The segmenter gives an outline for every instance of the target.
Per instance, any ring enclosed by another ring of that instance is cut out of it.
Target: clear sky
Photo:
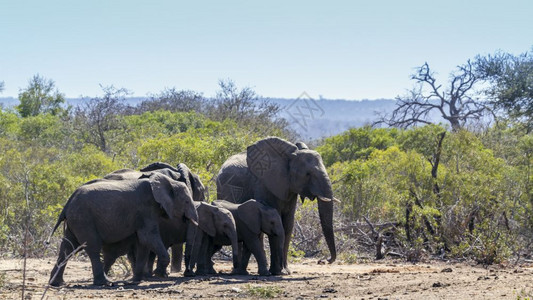
[[[100,85],[128,88],[135,97],[158,93],[165,88],[190,89],[213,97],[218,87],[218,79],[231,79],[240,87],[249,86],[261,96],[295,98],[305,91],[312,97],[355,99],[393,98],[413,87],[409,77],[415,67],[427,62],[445,80],[452,69],[479,54],[490,54],[498,50],[518,54],[531,50],[533,45],[533,0],[488,0],[384,1],[177,1],[91,0],[87,1],[57,0],[0,0],[0,81],[4,81],[5,89],[0,97],[17,96],[20,89],[28,86],[28,80],[35,74],[54,80],[59,91],[70,97],[103,95]]]

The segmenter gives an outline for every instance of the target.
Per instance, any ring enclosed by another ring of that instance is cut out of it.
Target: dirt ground
[[[128,284],[125,280],[122,269],[114,269],[116,275],[113,279],[118,281],[111,287],[95,287],[91,285],[92,279],[90,263],[81,256],[69,262],[64,278],[68,285],[58,288],[50,288],[46,291],[45,299],[92,299],[96,298],[117,299],[188,299],[195,298],[210,299],[233,298],[237,299],[274,298],[306,299],[321,298],[378,299],[525,299],[533,294],[533,265],[505,266],[491,266],[486,268],[465,263],[453,263],[437,262],[414,264],[397,261],[391,261],[350,264],[335,263],[331,265],[322,265],[311,259],[291,264],[292,275],[263,277],[254,275],[244,276],[231,276],[222,274],[208,277],[184,277],[178,273],[171,273],[169,278],[146,281],[137,286]],[[20,299],[22,294],[23,259],[1,259],[0,264],[0,299]],[[44,259],[28,259],[27,264],[25,299],[41,299],[51,270],[55,261],[54,257]],[[224,272],[230,272],[230,262],[217,262],[215,269]]]

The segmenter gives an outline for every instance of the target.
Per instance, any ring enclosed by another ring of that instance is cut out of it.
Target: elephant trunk
[[[239,269],[241,264],[240,260],[241,258],[239,255],[239,249],[237,233],[236,233],[235,229],[232,229],[228,230],[227,235],[231,242],[232,249],[233,267],[233,272],[234,272]]]
[[[318,208],[321,225],[324,236],[331,256],[328,260],[329,263],[333,263],[336,259],[336,251],[334,235],[333,224],[333,201],[326,201],[318,200]]]

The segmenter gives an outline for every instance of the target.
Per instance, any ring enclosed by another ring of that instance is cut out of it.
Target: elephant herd
[[[57,261],[51,273],[50,284],[56,286],[63,284],[63,275],[68,257],[83,248],[91,261],[94,285],[111,285],[107,275],[112,265],[119,256],[127,255],[133,271],[133,282],[139,282],[145,278],[153,275],[166,278],[170,257],[167,248],[172,247],[172,271],[181,270],[182,245],[185,244],[185,276],[214,274],[212,256],[225,245],[232,245],[233,274],[248,274],[247,269],[249,259],[252,253],[257,261],[259,275],[277,275],[290,274],[286,260],[293,228],[297,198],[317,199],[321,226],[331,256],[329,262],[335,262],[336,253],[333,229],[333,194],[330,180],[319,154],[300,142],[295,144],[276,137],[268,137],[249,146],[246,151],[232,156],[223,164],[216,178],[217,200],[207,204],[205,197],[205,188],[197,175],[191,172],[184,163],[174,167],[164,163],[154,163],[140,170],[122,169],[83,184],[68,199],[50,236],[54,233],[61,223],[65,222],[64,237],[61,243]],[[270,268],[266,257],[263,242],[264,233],[268,236],[270,248]],[[157,255],[156,270],[152,269]]]

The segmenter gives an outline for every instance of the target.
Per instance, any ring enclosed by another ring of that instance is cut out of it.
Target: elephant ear
[[[149,180],[152,191],[153,196],[156,202],[159,203],[169,217],[169,218],[173,218],[174,216],[175,203],[174,202],[174,191],[170,179],[166,176],[162,174],[158,173],[154,173],[150,176]]]
[[[190,178],[191,171],[190,170],[185,164],[181,163],[179,165],[178,163],[177,169],[181,176],[180,180],[178,181],[184,182],[187,186],[190,192],[192,193],[193,191],[192,184]]]
[[[240,219],[244,222],[253,233],[257,235],[261,233],[261,214],[260,207],[259,203],[254,200],[249,200],[239,205],[238,210],[238,215]]]
[[[298,142],[295,144],[298,149],[301,150],[305,149],[309,149],[307,145],[304,143],[300,141],[301,142]]]
[[[169,169],[173,171],[178,172],[178,170],[172,166],[166,163],[160,162],[155,162],[139,170],[142,172],[145,172],[150,171],[164,169]]]
[[[280,199],[287,199],[289,192],[289,184],[290,180],[289,171],[289,161],[291,157],[295,156],[298,149],[294,144],[276,137],[270,137],[259,141],[247,148],[247,165],[252,174],[256,176],[266,187],[273,194]]]
[[[193,196],[193,201],[205,201],[205,188],[200,179],[198,175],[190,171],[190,170],[185,164],[181,163],[177,166],[179,171],[184,178],[185,182],[189,188]]]
[[[206,232],[209,236],[213,237],[216,235],[215,218],[215,210],[219,210],[217,208],[209,205],[210,204],[200,203],[202,204],[197,207],[197,211],[199,220],[198,225],[202,231]]]

